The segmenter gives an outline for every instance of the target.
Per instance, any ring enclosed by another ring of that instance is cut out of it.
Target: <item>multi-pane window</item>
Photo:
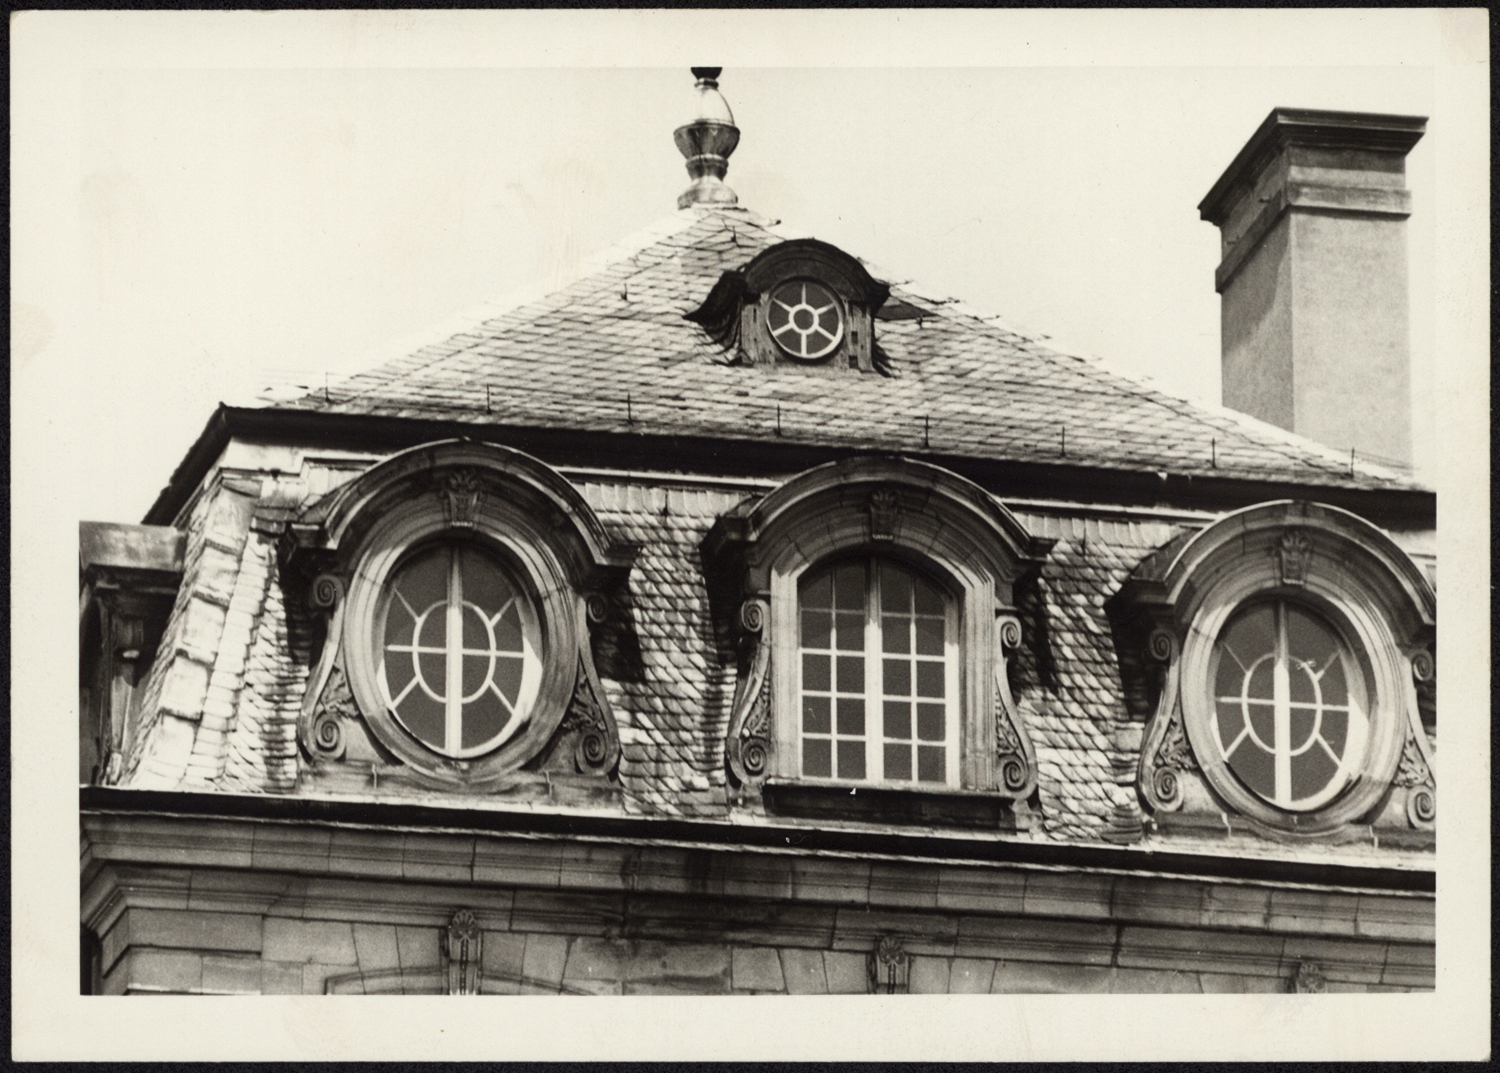
[[[873,559],[840,563],[811,575],[801,584],[799,600],[800,771],[804,777],[956,785],[958,781],[957,661],[954,602],[919,574],[886,560]]]
[[[1284,809],[1307,810],[1322,806],[1345,788],[1362,762],[1368,727],[1363,675],[1345,643],[1331,626],[1299,605],[1276,601],[1255,604],[1236,615],[1221,633],[1215,648],[1214,688],[1216,737],[1222,757],[1241,782],[1269,803]]]
[[[498,747],[525,724],[539,679],[538,632],[530,604],[499,563],[477,546],[459,543],[435,546],[415,556],[398,570],[391,585],[382,634],[380,681],[389,710],[406,730],[431,748],[454,757],[474,756]]]

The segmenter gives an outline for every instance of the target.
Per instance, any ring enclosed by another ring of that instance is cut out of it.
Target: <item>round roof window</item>
[[[767,317],[771,336],[782,350],[792,358],[807,361],[824,358],[837,348],[844,335],[844,314],[837,297],[824,285],[808,280],[794,280],[780,285],[772,292]]]

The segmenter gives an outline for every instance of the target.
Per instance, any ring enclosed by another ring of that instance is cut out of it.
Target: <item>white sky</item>
[[[138,521],[219,401],[243,402],[287,369],[313,379],[358,369],[369,350],[505,292],[564,274],[573,263],[672,210],[688,178],[670,136],[692,107],[687,65],[513,68],[517,17],[479,18],[461,49],[448,36],[453,19],[341,15],[204,17],[186,42],[180,20],[130,17],[86,23],[90,54],[76,73],[78,145],[67,174],[46,176],[47,191],[77,190],[62,202],[76,228],[78,307],[65,311],[18,279],[14,292],[19,361],[46,354],[66,316],[84,362],[73,402],[89,436],[105,447],[79,479],[83,517]],[[1077,57],[1016,48],[1013,18],[977,19],[995,66],[934,67],[918,43],[907,66],[784,68],[728,65],[720,83],[743,133],[727,179],[745,205],[840,246],[886,270],[1050,336],[1054,347],[1102,356],[1121,370],[1151,375],[1173,393],[1219,400],[1217,229],[1199,220],[1195,205],[1274,105],[1431,115],[1432,132],[1410,155],[1412,273],[1419,465],[1429,461],[1434,146],[1446,118],[1435,114],[1432,69],[1372,46],[1373,62],[1321,66],[1199,65],[1190,47],[1153,57],[1104,54],[1105,65],[1057,66]],[[287,62],[284,38],[301,41],[301,54]]]
[[[477,1010],[404,999],[421,1017],[356,1016],[349,1005],[259,999],[255,1017],[213,1018],[169,998],[144,1009],[77,997],[72,927],[79,880],[68,821],[74,815],[77,520],[139,520],[218,402],[260,387],[270,369],[352,370],[362,353],[479,302],[550,277],[671,210],[687,178],[670,136],[690,105],[689,63],[724,63],[723,88],[744,133],[728,177],[744,203],[910,278],[1187,394],[1218,398],[1217,232],[1197,219],[1196,204],[1273,105],[1428,114],[1430,131],[1410,156],[1414,354],[1438,369],[1418,431],[1440,491],[1439,560],[1452,566],[1442,608],[1444,708],[1487,711],[1488,87],[1486,11],[1330,11],[606,12],[24,13],[11,21],[12,549],[13,786],[13,932],[16,1058],[380,1057],[973,1058],[1355,1058],[1476,1057],[1488,1048],[1487,723],[1482,719],[1446,723],[1438,992],[1423,996],[1325,996],[1317,1010],[1243,998],[1041,996],[937,1003],[777,1004],[751,1033],[733,1005],[620,1002],[566,1010],[529,1001]]]

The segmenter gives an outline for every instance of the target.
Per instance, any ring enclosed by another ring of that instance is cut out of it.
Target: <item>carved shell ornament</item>
[[[475,525],[481,497],[481,481],[479,471],[471,468],[460,468],[444,471],[438,477],[438,493],[448,526],[460,528],[470,528]]]
[[[1312,542],[1303,530],[1296,528],[1287,528],[1281,535],[1273,549],[1273,553],[1277,559],[1281,584],[1301,586],[1305,583],[1308,563],[1313,551]]]
[[[894,539],[896,527],[899,521],[901,511],[899,497],[894,489],[886,488],[879,488],[871,493],[868,503],[870,540],[885,541]]]

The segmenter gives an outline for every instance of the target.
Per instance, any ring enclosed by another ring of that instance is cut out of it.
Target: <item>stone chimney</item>
[[[1412,461],[1410,341],[1405,220],[1412,210],[1405,182],[1405,156],[1424,133],[1426,118],[1281,108],[1273,110],[1199,205],[1200,216],[1221,229],[1221,261],[1214,280],[1221,299],[1223,404],[1359,457],[1405,465]]]
[[[723,181],[728,165],[728,158],[737,146],[740,134],[728,105],[718,88],[717,79],[722,69],[715,67],[695,67],[690,69],[695,77],[694,118],[674,131],[674,141],[685,159],[688,172],[694,182],[678,197],[678,208],[683,209],[695,204],[736,205],[738,196]]]

